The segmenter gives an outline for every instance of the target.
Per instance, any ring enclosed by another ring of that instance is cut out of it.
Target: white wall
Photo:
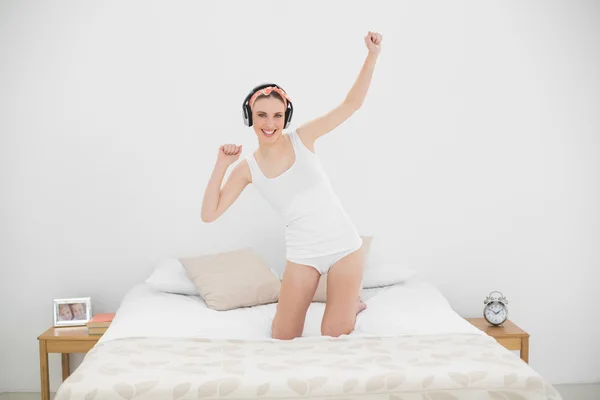
[[[366,103],[357,114],[318,144],[317,150],[350,215],[363,233],[374,233],[383,246],[439,287],[462,316],[480,316],[485,295],[499,289],[509,298],[511,318],[531,333],[531,366],[554,383],[599,381],[599,324],[594,315],[600,258],[599,175],[600,121],[600,8],[594,2],[513,2],[496,3],[466,2],[265,2],[39,2],[5,1],[0,4],[1,270],[0,391],[39,391],[37,336],[52,324],[51,304],[54,298],[91,296],[95,312],[114,311],[127,290],[147,277],[155,262],[163,257],[192,255],[250,245],[260,250],[275,268],[283,267],[283,232],[275,215],[251,187],[221,220],[207,225],[200,220],[201,199],[220,144],[231,142],[244,145],[246,155],[256,148],[256,138],[242,123],[240,103],[250,88],[263,81],[276,81],[290,93],[296,108],[292,128],[338,104],[350,89],[366,55],[363,36],[369,29],[384,33],[383,49]],[[52,391],[60,382],[59,355],[51,355]]]

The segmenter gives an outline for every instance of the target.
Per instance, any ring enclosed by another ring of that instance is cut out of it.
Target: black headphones
[[[244,124],[249,127],[253,125],[252,116],[252,112],[250,107],[248,103],[253,94],[264,88],[271,86],[279,88],[285,92],[285,90],[278,85],[271,83],[266,83],[261,85],[257,86],[251,90],[244,100],[243,105],[243,116]],[[287,128],[292,120],[293,108],[291,101],[287,101],[287,108],[285,114],[285,119],[284,128]]]

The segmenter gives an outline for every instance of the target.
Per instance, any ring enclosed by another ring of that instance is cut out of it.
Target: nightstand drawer
[[[48,340],[46,343],[46,348],[48,353],[85,353],[92,349],[96,343],[91,341],[56,341]]]
[[[521,338],[497,338],[496,340],[503,346],[509,350],[520,350],[521,348]]]

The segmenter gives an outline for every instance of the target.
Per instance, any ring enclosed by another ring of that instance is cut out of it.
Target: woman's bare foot
[[[357,315],[362,311],[366,309],[366,304],[359,298],[358,300]]]

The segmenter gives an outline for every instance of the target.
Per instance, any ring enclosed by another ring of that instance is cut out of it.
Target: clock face
[[[500,324],[504,322],[507,317],[507,311],[503,304],[497,302],[493,302],[488,304],[485,309],[484,314],[488,322],[495,324]]]

